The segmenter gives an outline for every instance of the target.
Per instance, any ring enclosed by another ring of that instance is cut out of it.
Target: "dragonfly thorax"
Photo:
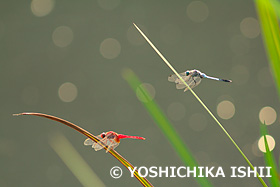
[[[198,70],[194,69],[195,70],[187,71],[186,74],[187,76],[190,75],[193,77],[198,77],[199,75],[202,79],[201,75],[204,73],[202,73]],[[188,72],[188,73],[187,74],[187,72]]]
[[[116,133],[112,132],[108,132],[106,136],[107,136],[108,139],[115,139],[113,138],[117,137]]]

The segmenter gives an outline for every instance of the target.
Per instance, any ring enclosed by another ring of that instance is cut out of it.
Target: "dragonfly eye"
[[[186,76],[188,76],[190,74],[189,71],[186,71]]]
[[[105,137],[105,133],[104,132],[100,135],[102,139],[103,138]]]

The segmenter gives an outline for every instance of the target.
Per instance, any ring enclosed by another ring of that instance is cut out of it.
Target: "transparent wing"
[[[84,145],[91,145],[95,144],[95,142],[89,138],[88,138],[84,141]],[[100,141],[102,139],[100,135],[97,136]]]
[[[190,82],[189,80],[189,83],[187,82],[190,87],[190,88],[194,89],[193,88],[200,84],[201,80],[201,79],[198,75],[197,77],[192,77]],[[184,91],[185,92],[189,90],[187,86]]]
[[[91,145],[92,147],[93,148],[97,151],[103,148],[102,143],[100,144],[95,142],[89,138],[88,138],[84,141],[84,145]],[[106,137],[102,139],[100,135],[98,136],[97,136],[101,143],[102,141],[103,143],[103,144],[107,145],[106,142],[105,138],[107,139]]]
[[[172,76],[171,74],[168,78],[168,81],[173,82],[175,82],[178,78],[180,80],[174,73]],[[180,76],[183,77],[181,76],[186,76],[186,72],[179,73]]]
[[[177,83],[176,84],[176,88],[178,89],[182,89],[186,87],[186,85],[185,84]]]
[[[193,88],[198,85],[201,81],[201,77],[199,76],[194,76],[196,77],[190,76],[184,76],[182,77],[185,82],[192,88]],[[179,79],[178,79],[174,82],[176,83],[176,88],[178,89],[180,89],[187,88],[183,91],[187,91],[188,89],[186,85]]]
[[[120,144],[118,143],[113,139],[111,139],[107,137],[106,137],[104,138],[98,142],[93,144],[92,147],[93,149],[94,147],[95,151],[99,151],[99,150],[103,149],[102,143],[109,148],[107,150],[106,152],[107,152],[112,149],[114,149]]]
[[[96,149],[94,150],[96,151],[98,151],[104,148],[103,147],[102,145],[109,146],[107,145],[111,143],[109,141],[108,143],[108,138],[106,137],[100,140],[100,141],[93,144],[92,143],[92,148]]]
[[[182,76],[182,79],[188,84],[192,81],[192,77],[190,76]],[[174,81],[176,84],[181,84],[186,85],[182,82],[184,81],[180,81],[182,80],[178,78]]]
[[[88,138],[84,141],[84,145],[92,145],[96,142],[93,141],[89,138]]]
[[[120,144],[116,142],[117,141],[111,140],[113,142],[111,142],[109,146],[108,144],[108,148],[106,152],[107,152],[112,149],[114,149]]]

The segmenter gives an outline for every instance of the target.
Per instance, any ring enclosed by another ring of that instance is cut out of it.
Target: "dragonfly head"
[[[184,72],[186,73],[186,77],[187,76],[191,73],[188,71]]]

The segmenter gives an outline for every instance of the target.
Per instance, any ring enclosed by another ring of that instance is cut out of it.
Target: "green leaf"
[[[186,86],[197,100],[204,108],[215,121],[227,136],[237,149],[250,167],[251,167],[252,170],[255,170],[249,159],[246,156],[234,140],[230,135],[219,121],[210,110],[198,96],[183,79],[168,61],[155,46],[143,32],[139,28],[135,23],[133,23],[135,27],[139,32],[145,39],[149,44],[161,58],[166,64],[175,74]],[[259,176],[258,172],[256,172],[259,180],[263,186],[267,186],[263,179]]]
[[[260,24],[262,30],[262,34],[266,50],[269,60],[271,71],[272,69],[273,76],[278,93],[279,98],[280,100],[280,43],[279,26],[277,18],[277,14],[278,12],[278,17],[280,16],[280,12],[279,8],[280,6],[278,1],[272,0],[256,0],[256,5],[258,16],[259,16]],[[277,10],[277,13],[274,11]],[[273,4],[270,3],[273,2]]]
[[[266,136],[268,135],[267,127],[266,125],[261,123],[260,126],[261,134],[264,138],[264,140],[266,151],[264,154],[264,155],[266,166],[271,167],[271,176],[269,179],[271,186],[277,187],[280,186],[279,180],[278,177],[277,165],[275,159],[274,155],[272,153],[269,148]]]
[[[198,165],[191,152],[187,146],[176,131],[175,130],[172,125],[155,101],[151,99],[151,97],[149,93],[144,87],[140,86],[142,83],[132,70],[128,69],[124,69],[122,74],[124,78],[129,84],[130,86],[135,92],[135,94],[138,88],[138,94],[140,93],[143,98],[142,103],[158,126],[169,141],[183,162],[186,166],[194,167],[198,167]],[[204,187],[212,186],[208,180],[204,177],[197,177],[195,178],[200,185]]]

